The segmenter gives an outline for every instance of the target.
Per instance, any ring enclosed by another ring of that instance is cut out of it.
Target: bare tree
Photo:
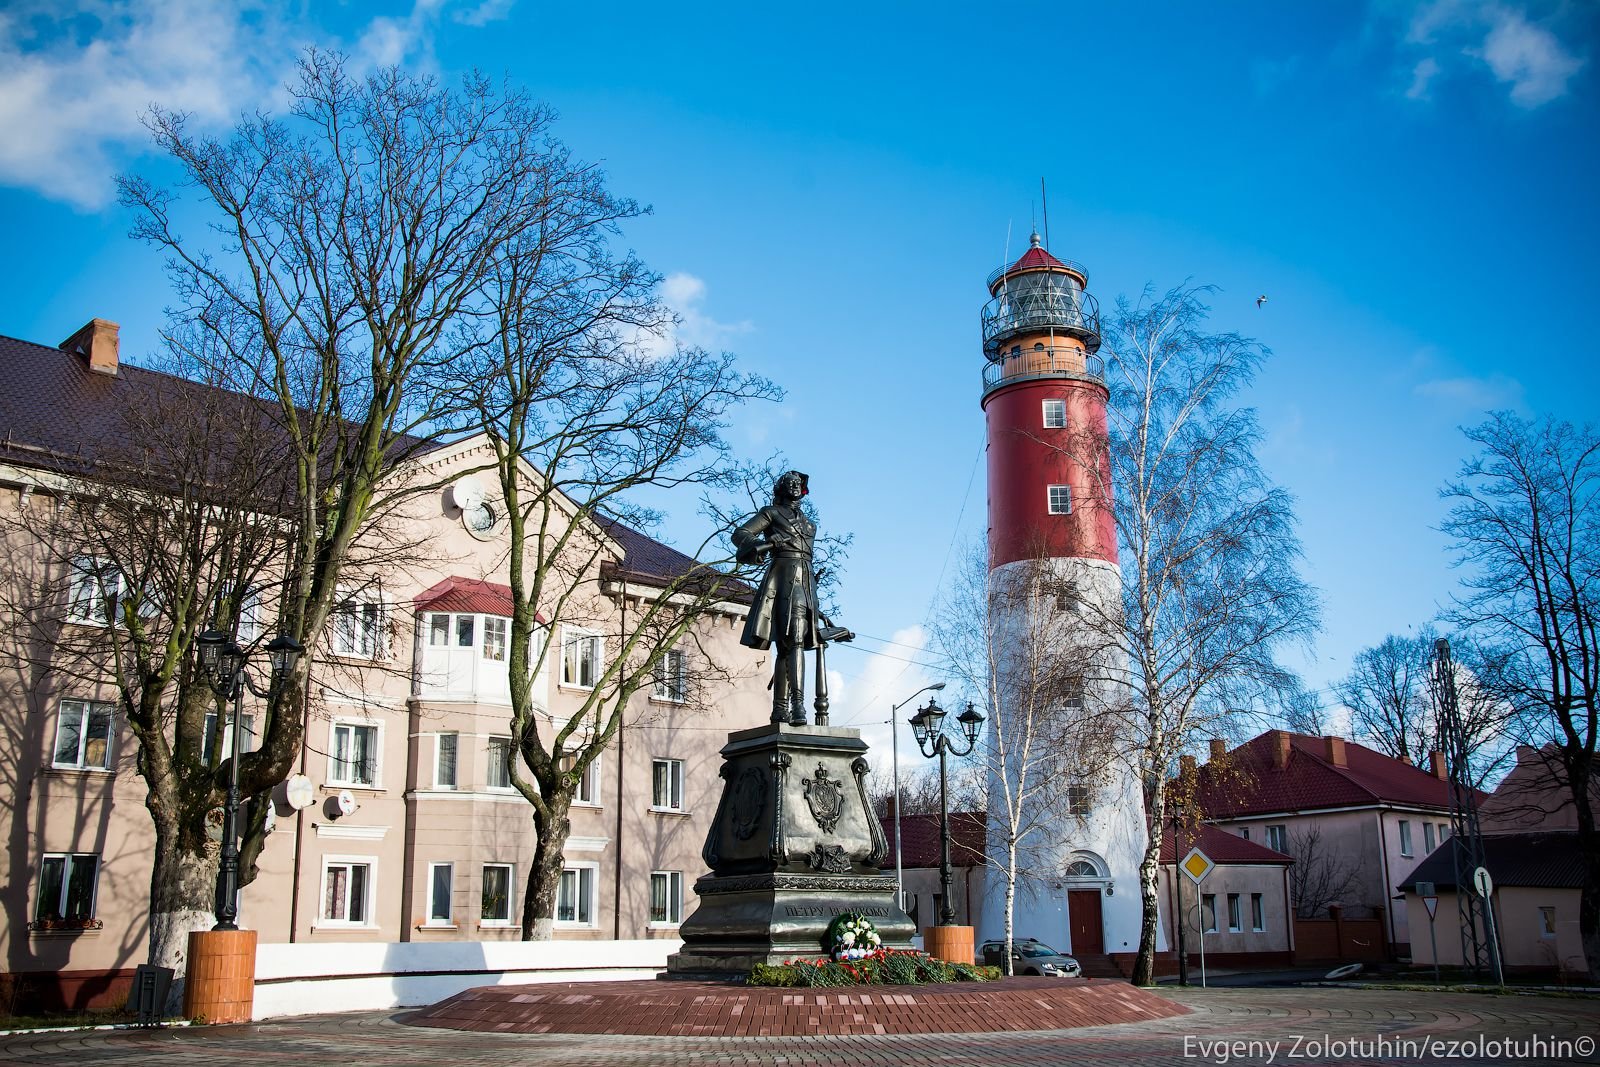
[[[1389,756],[1417,765],[1425,763],[1428,753],[1439,747],[1428,685],[1430,666],[1436,634],[1429,626],[1410,636],[1388,635],[1377,645],[1362,649],[1355,657],[1351,671],[1334,688],[1350,711],[1354,736]]]
[[[580,163],[552,142],[532,191],[528,227],[488,257],[485,286],[490,311],[471,333],[472,346],[456,391],[471,400],[473,415],[493,449],[491,468],[507,520],[512,614],[509,661],[514,759],[510,780],[532,806],[536,841],[523,909],[523,938],[551,937],[569,826],[568,810],[585,771],[615,737],[634,695],[655,685],[669,651],[678,650],[675,672],[718,670],[709,656],[689,654],[701,619],[749,589],[730,575],[738,568],[717,522],[694,556],[704,562],[659,577],[629,610],[620,610],[615,523],[646,529],[660,516],[638,502],[646,491],[700,487],[709,492],[737,488],[741,479],[720,431],[728,411],[748,400],[780,398],[769,381],[737,372],[732,355],[679,346],[661,352],[673,315],[655,299],[657,279],[633,256],[616,257],[608,246],[620,223],[642,213],[634,202],[611,196],[597,167]],[[579,623],[604,633],[605,663],[575,711],[553,717],[533,702],[533,684],[563,623]]]
[[[1323,840],[1321,828],[1313,824],[1288,836],[1287,852],[1296,860],[1289,870],[1292,905],[1298,918],[1309,919],[1325,915],[1329,906],[1342,903],[1359,886],[1359,873],[1348,854],[1342,853]]]
[[[1282,645],[1306,639],[1315,631],[1318,597],[1294,570],[1300,554],[1291,498],[1267,478],[1254,453],[1261,433],[1253,411],[1236,401],[1268,353],[1258,344],[1234,334],[1207,334],[1202,290],[1178,288],[1157,299],[1146,293],[1136,305],[1120,300],[1104,350],[1110,398],[1110,468],[1121,554],[1122,596],[1116,615],[1098,620],[1125,656],[1126,738],[1143,793],[1148,842],[1140,867],[1143,920],[1133,978],[1139,985],[1151,983],[1159,924],[1157,882],[1166,780],[1182,754],[1204,737],[1224,737],[1244,694],[1290,690],[1295,680],[1274,658]],[[1101,470],[1101,463],[1086,455],[1086,469]]]
[[[940,783],[937,770],[930,765],[902,774],[900,784],[899,810],[902,815],[937,815],[940,811]],[[958,759],[949,783],[949,803],[951,811],[984,812],[987,804],[981,770],[965,759]],[[868,796],[875,814],[886,823],[892,819],[893,813],[890,805],[895,795],[892,781],[889,776],[875,773],[868,778]]]
[[[1004,887],[1005,965],[1009,974],[1017,889],[1031,877],[1060,876],[1050,857],[1061,849],[1063,832],[1089,810],[1091,796],[1103,782],[1116,740],[1105,731],[1119,720],[1096,707],[1105,650],[1094,630],[1074,627],[1057,606],[1079,598],[1057,561],[1038,554],[991,571],[982,544],[967,551],[933,629],[934,646],[946,657],[960,685],[961,697],[983,705],[989,722],[974,756],[987,782],[988,845],[982,861],[999,876]]]
[[[204,337],[190,352],[223,385],[266,402],[292,494],[285,514],[278,627],[311,649],[338,606],[353,547],[419,480],[398,476],[428,444],[424,436],[447,429],[454,401],[439,389],[443,370],[463,354],[458,338],[464,317],[483,313],[487,275],[505,247],[540,219],[529,207],[542,192],[550,114],[518,92],[497,90],[483,76],[469,76],[455,90],[392,68],[353,78],[341,57],[311,50],[301,61],[284,119],[256,114],[220,140],[193,132],[182,114],[153,109],[147,123],[209,227],[197,238],[179,232],[178,193],[139,176],[121,179],[122,202],[136,213],[134,235],[169,252],[169,270],[181,303],[172,316]],[[202,924],[209,909],[211,861],[194,851],[204,835],[198,808],[159,813],[152,899],[152,959],[179,963],[187,930]],[[305,726],[304,685],[313,658],[304,656],[294,675],[272,693],[259,746],[240,762],[243,792],[258,796],[286,777],[301,749]],[[169,739],[153,725],[139,731],[141,771],[158,791],[174,760]],[[171,650],[179,662],[189,661],[193,627],[178,629]]]
[[[1451,506],[1443,529],[1453,538],[1457,562],[1464,570],[1464,590],[1449,617],[1487,650],[1479,683],[1509,708],[1518,739],[1550,754],[1551,777],[1571,796],[1576,822],[1576,850],[1585,868],[1579,911],[1580,931],[1590,974],[1600,974],[1600,832],[1594,774],[1600,730],[1600,481],[1600,438],[1593,429],[1549,418],[1532,421],[1500,411],[1465,434],[1478,450],[1441,493]]]

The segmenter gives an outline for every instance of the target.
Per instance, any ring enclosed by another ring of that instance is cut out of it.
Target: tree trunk
[[[534,855],[525,890],[522,923],[522,940],[551,941],[564,859],[564,848],[570,832],[568,815],[571,798],[558,789],[544,801],[548,814],[542,814],[536,807],[534,817],[536,839]]]
[[[1015,859],[1015,848],[1013,845],[1006,873],[1007,878],[1004,913],[1004,944],[1002,956],[1002,972],[1007,977],[1014,976],[1014,968],[1012,958],[1012,948],[1014,941],[1014,906],[1017,874]]]
[[[1147,794],[1145,803],[1148,827],[1147,844],[1139,868],[1139,882],[1141,897],[1141,926],[1138,950],[1134,964],[1131,979],[1133,985],[1150,986],[1155,984],[1154,970],[1159,924],[1158,876],[1161,841],[1161,827],[1164,816],[1164,803],[1158,783],[1154,796]],[[1174,921],[1182,921],[1182,916],[1177,916]]]
[[[181,847],[176,830],[164,830],[158,826],[156,848],[152,872],[149,920],[149,961],[152,965],[173,968],[176,973],[167,1004],[168,1013],[175,1014],[181,1010],[188,938],[192,931],[210,929],[215,923],[214,909],[218,857],[208,852],[197,853]]]

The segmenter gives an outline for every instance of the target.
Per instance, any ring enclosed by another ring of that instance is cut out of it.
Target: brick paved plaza
[[[1433,1036],[1447,1042],[1505,1039],[1546,1041],[1542,1049],[1423,1059],[1421,1063],[1597,1063],[1592,1041],[1600,1031],[1600,1001],[1532,996],[1499,997],[1468,994],[1345,989],[1231,988],[1162,990],[1194,1013],[1156,1021],[1027,1034],[730,1038],[468,1033],[403,1024],[405,1013],[370,1013],[308,1017],[247,1026],[173,1029],[157,1032],[91,1032],[0,1038],[0,1062],[11,1064],[292,1065],[516,1065],[728,1064],[829,1065],[1098,1064],[1102,1063],[1181,1064],[1218,1063],[1221,1058],[1208,1043],[1220,1040],[1280,1042],[1274,1063],[1418,1063],[1415,1058],[1382,1050],[1332,1048],[1324,1055],[1311,1041],[1416,1042]],[[1548,1042],[1588,1040],[1568,1059],[1550,1053]],[[1231,1063],[1269,1063],[1262,1052],[1230,1056]]]

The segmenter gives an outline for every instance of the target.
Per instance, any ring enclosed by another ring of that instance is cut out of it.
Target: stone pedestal
[[[773,725],[732,733],[722,751],[724,788],[702,855],[711,871],[695,884],[700,906],[679,928],[685,944],[667,963],[671,974],[745,974],[755,963],[780,963],[798,956],[814,958],[822,953],[821,939],[835,915],[857,911],[872,920],[887,947],[908,948],[916,929],[897,899],[895,879],[878,870],[887,855],[887,839],[866,795],[867,747],[856,729]]]

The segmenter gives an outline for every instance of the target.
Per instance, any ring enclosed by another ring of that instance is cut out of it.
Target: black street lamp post
[[[973,750],[979,730],[985,719],[970,702],[958,718],[966,744],[966,748],[957,748],[943,730],[946,713],[931,697],[928,705],[917,712],[910,721],[919,749],[926,758],[938,757],[940,766],[941,834],[940,879],[942,895],[938,926],[955,926],[955,913],[952,903],[952,880],[947,782],[947,753],[952,751],[959,756],[967,755]]]
[[[237,822],[240,799],[239,774],[242,698],[246,687],[258,696],[268,696],[255,687],[246,673],[248,655],[224,632],[209,627],[196,637],[200,667],[209,686],[224,702],[232,704],[232,724],[228,786],[224,808],[221,851],[214,912],[216,919],[214,931],[237,931],[239,859]],[[279,635],[266,646],[274,686],[291,672],[303,646],[288,635]]]

